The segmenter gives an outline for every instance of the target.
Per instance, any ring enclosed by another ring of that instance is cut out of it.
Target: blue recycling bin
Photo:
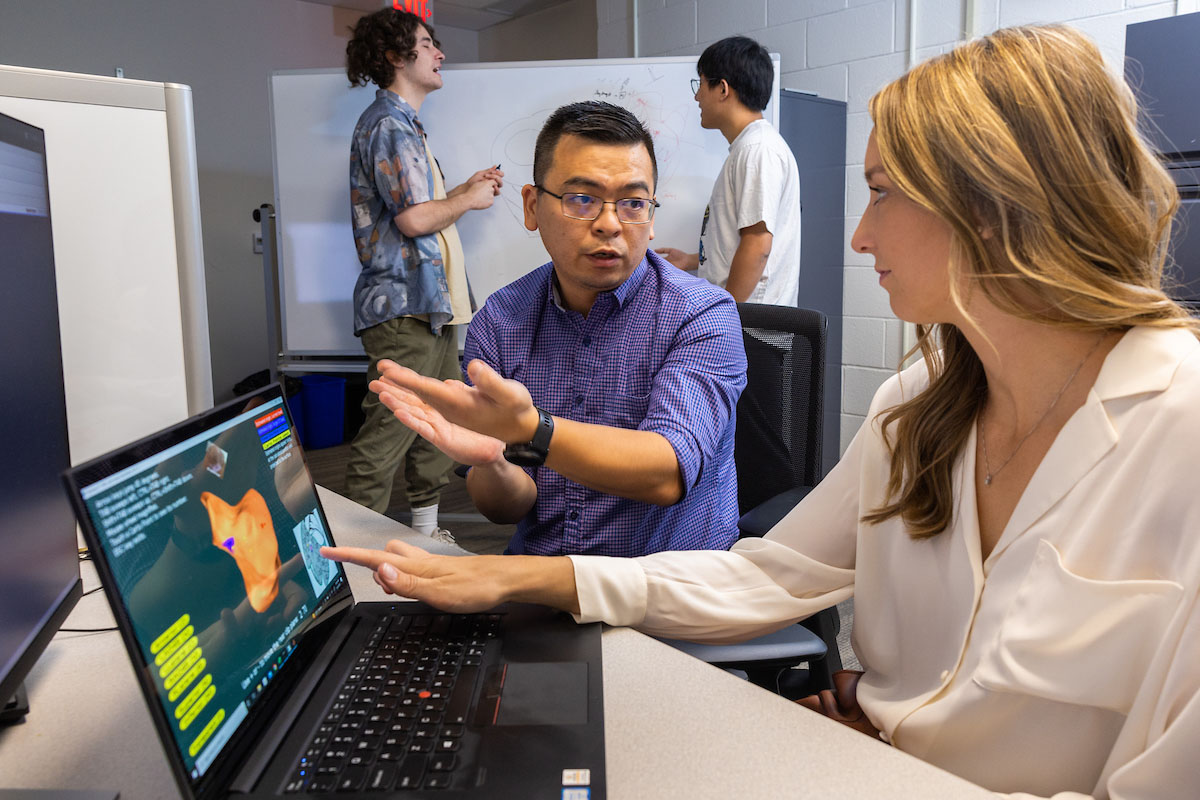
[[[304,393],[302,389],[289,396],[285,397],[285,401],[290,415],[295,434],[303,446],[307,447],[307,439],[304,416]]]
[[[318,449],[338,445],[344,441],[345,393],[345,378],[321,375],[306,375],[301,377],[303,398],[302,405],[303,430],[302,441],[307,449]]]

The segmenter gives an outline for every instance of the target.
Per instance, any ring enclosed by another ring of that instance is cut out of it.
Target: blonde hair
[[[1083,34],[1062,25],[1002,29],[921,64],[877,93],[869,103],[881,162],[891,180],[906,195],[947,222],[952,229],[949,271],[952,300],[966,316],[965,294],[980,290],[998,309],[1017,317],[1079,330],[1115,330],[1137,325],[1198,329],[1197,322],[1162,290],[1171,221],[1179,202],[1175,186],[1137,131],[1137,104],[1127,84],[1108,73],[1098,48]],[[980,361],[958,327],[942,324],[918,327],[918,345],[930,369],[930,386],[913,398],[881,413],[883,433],[891,451],[888,502],[864,516],[864,522],[879,522],[899,515],[913,538],[932,537],[951,525],[954,503],[951,472],[986,397],[986,381]]]

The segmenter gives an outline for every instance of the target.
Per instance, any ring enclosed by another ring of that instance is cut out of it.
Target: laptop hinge
[[[328,670],[353,630],[358,619],[352,615],[346,615],[334,633],[324,645],[295,688],[287,702],[280,708],[273,721],[264,733],[229,786],[228,794],[249,794],[254,790],[267,768],[278,753],[280,746]]]

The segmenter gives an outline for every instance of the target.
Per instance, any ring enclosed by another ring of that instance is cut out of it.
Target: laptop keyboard
[[[465,730],[476,679],[491,651],[498,649],[499,614],[460,615],[430,614],[379,617],[362,651],[284,788],[284,793],[383,791],[450,788],[454,772],[474,767],[474,738]]]

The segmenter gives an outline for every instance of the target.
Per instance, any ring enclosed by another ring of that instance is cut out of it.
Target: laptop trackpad
[[[560,663],[508,663],[498,709],[494,722],[498,726],[551,725],[582,724],[587,723],[588,667],[587,662],[564,662]]]

